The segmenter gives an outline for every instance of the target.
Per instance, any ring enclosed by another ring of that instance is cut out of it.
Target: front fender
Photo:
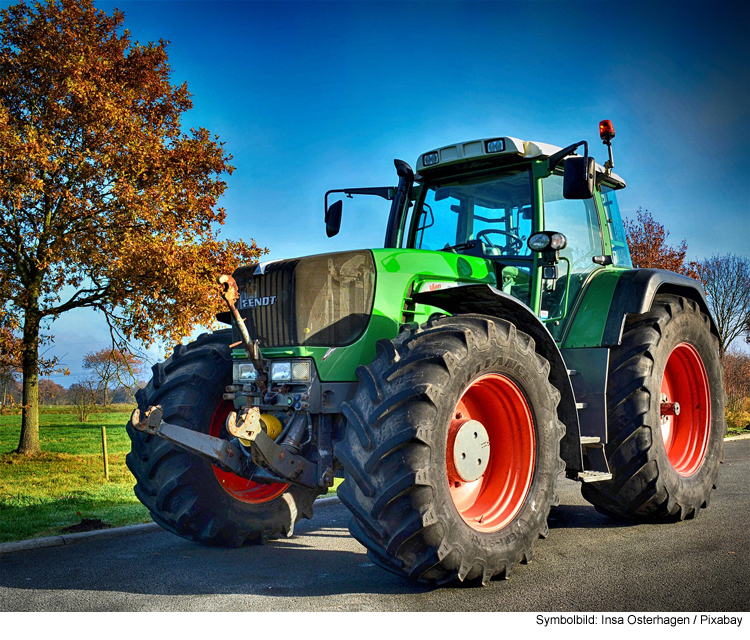
[[[414,302],[440,308],[453,315],[459,314],[476,313],[503,319],[514,324],[522,331],[534,339],[536,351],[550,363],[550,381],[560,393],[561,397],[558,407],[558,416],[566,428],[566,433],[561,442],[561,456],[565,462],[568,471],[583,471],[583,463],[580,439],[580,430],[575,397],[565,362],[560,351],[550,333],[529,307],[518,300],[491,285],[477,284],[411,295]]]

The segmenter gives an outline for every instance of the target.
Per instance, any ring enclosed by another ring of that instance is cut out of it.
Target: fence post
[[[102,439],[103,450],[104,470],[105,479],[109,481],[109,469],[107,449],[106,426],[102,425],[101,427]]]

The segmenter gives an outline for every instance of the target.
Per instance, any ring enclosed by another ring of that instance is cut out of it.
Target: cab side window
[[[564,317],[572,306],[584,282],[592,270],[599,266],[593,262],[593,257],[602,254],[602,236],[594,199],[581,200],[563,199],[563,175],[552,174],[543,181],[544,205],[544,230],[560,232],[567,237],[567,247],[560,252],[560,261],[558,265],[558,277],[556,281],[544,281],[541,300],[540,317],[544,320],[551,320]],[[554,337],[563,330],[563,324],[557,323],[548,325]]]
[[[633,267],[630,253],[626,238],[620,211],[616,198],[614,190],[603,184],[601,192],[602,201],[609,228],[612,243],[613,265],[630,269]]]
[[[552,175],[544,180],[544,229],[562,232],[568,240],[566,249],[561,252],[561,256],[570,260],[573,272],[588,272],[597,266],[592,260],[593,256],[602,255],[602,238],[594,199],[580,200],[565,200],[562,193],[563,179],[562,175]]]

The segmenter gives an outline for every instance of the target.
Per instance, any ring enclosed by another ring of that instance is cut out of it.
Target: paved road
[[[494,582],[486,588],[425,589],[397,578],[371,564],[363,548],[347,532],[348,513],[342,504],[321,509],[314,519],[299,526],[297,537],[267,545],[231,550],[203,548],[161,531],[146,534],[8,554],[0,559],[0,609],[6,611],[309,611],[726,611],[750,611],[750,440],[728,442],[719,485],[709,509],[695,520],[671,525],[624,525],[600,515],[581,498],[576,483],[563,481],[561,506],[552,510],[550,537],[536,545],[534,562],[518,568],[511,580]]]

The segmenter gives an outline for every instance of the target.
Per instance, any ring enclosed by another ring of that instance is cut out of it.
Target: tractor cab
[[[585,283],[598,271],[609,266],[632,269],[631,261],[615,193],[626,184],[612,170],[611,140],[615,131],[610,121],[600,123],[600,135],[609,152],[609,160],[601,167],[589,155],[585,140],[565,148],[508,137],[482,139],[440,147],[419,156],[415,173],[404,161],[395,161],[400,180],[398,188],[342,189],[347,194],[375,194],[393,201],[385,241],[385,247],[452,253],[486,260],[499,290],[519,300],[534,311],[558,341],[564,330],[567,316]],[[341,222],[341,201],[329,206],[326,193],[326,218],[329,235],[336,235]],[[584,156],[574,153],[583,145]]]
[[[417,178],[412,189],[413,205],[403,216],[400,246],[406,248],[453,252],[487,259],[492,263],[499,288],[532,308],[554,334],[588,277],[597,269],[610,265],[628,268],[632,267],[614,191],[626,185],[621,178],[587,157],[567,156],[568,149],[510,138],[494,138],[451,145],[423,154],[417,162]],[[594,168],[593,189],[581,189],[575,182],[585,182],[575,175],[584,162]],[[558,236],[563,244],[552,250],[543,244],[543,236],[531,239],[544,231]]]

